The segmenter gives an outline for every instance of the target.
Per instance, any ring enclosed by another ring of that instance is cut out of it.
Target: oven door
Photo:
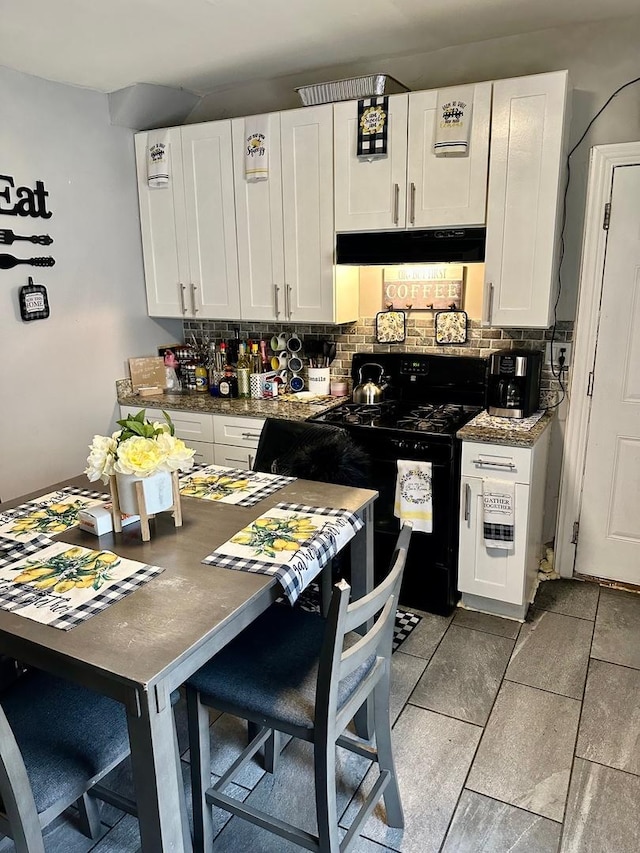
[[[394,514],[398,459],[431,463],[432,481],[432,533],[413,532],[400,597],[400,604],[448,616],[457,601],[457,559],[460,459],[459,445],[456,441],[433,445],[427,441],[403,442],[388,438],[383,442],[375,442],[375,449],[369,448],[373,460],[371,486],[380,493],[374,507],[374,521],[377,582],[387,573],[401,522]]]

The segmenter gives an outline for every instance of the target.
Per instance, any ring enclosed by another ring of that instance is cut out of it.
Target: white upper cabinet
[[[469,146],[467,155],[436,156],[433,151],[438,101],[445,95],[442,89],[409,94],[407,206],[407,227],[428,228],[452,226],[481,226],[485,223],[492,84],[486,82],[474,85]],[[456,89],[443,90],[454,96]]]
[[[358,127],[357,101],[348,101],[334,104],[335,209],[335,230],[339,232],[348,231],[384,230],[396,228],[404,228],[406,223],[406,173],[408,98],[407,94],[389,95],[388,136],[387,157],[369,161],[356,157]]]
[[[167,187],[149,188],[147,178],[147,155],[148,133],[136,134],[135,143],[138,188],[145,275],[149,316],[186,317],[185,290],[189,280],[189,265],[187,243],[182,160],[181,130],[177,127],[167,130],[170,170],[173,178]]]
[[[216,121],[182,127],[182,146],[192,306],[194,316],[201,318],[233,319],[239,316],[240,303],[239,296],[232,156],[231,121]]]
[[[344,322],[358,318],[357,304],[351,300],[346,314],[346,301],[335,284],[333,202],[333,105],[322,105],[267,115],[268,151],[268,180],[252,183],[246,182],[244,171],[245,118],[233,120],[234,166],[241,308],[240,315],[243,319],[289,322]]]
[[[284,320],[284,249],[282,195],[282,177],[280,155],[280,113],[272,113],[267,118],[267,130],[269,142],[269,180],[250,183],[245,180],[245,118],[237,118],[232,121],[234,172],[241,310],[242,319],[251,320]]]
[[[566,163],[566,143],[569,120],[568,109],[568,76],[566,71],[549,73],[494,82],[487,218],[487,235],[485,265],[484,324],[494,326],[547,328],[552,322],[552,308],[557,282],[557,267]]]
[[[436,156],[433,151],[438,100],[444,94],[443,89],[389,96],[388,157],[371,161],[357,158],[357,100],[334,104],[335,208],[336,231],[391,230],[397,228],[421,228],[484,225],[485,218],[492,83],[474,84],[470,141],[467,155]],[[458,88],[446,89],[453,97]]]
[[[239,317],[239,302],[230,121],[219,121],[168,129],[170,180],[167,187],[149,188],[147,180],[146,155],[149,133],[138,133],[135,140],[142,239],[149,315],[153,316],[210,319],[229,319]]]
[[[285,286],[284,296],[285,316],[286,321],[338,322],[339,308],[336,304],[334,281],[333,157],[333,109],[331,104],[281,112],[281,140],[284,229]]]

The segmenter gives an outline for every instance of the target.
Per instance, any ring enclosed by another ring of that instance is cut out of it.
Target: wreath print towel
[[[275,574],[291,604],[295,603],[299,595],[318,574],[323,566],[331,560],[363,526],[362,520],[347,510],[324,508],[282,502],[256,519],[209,555],[201,562],[221,567],[266,574]]]
[[[269,169],[268,128],[269,118],[266,114],[244,118],[244,142],[245,146],[244,155],[245,180],[250,183],[268,180]]]
[[[412,521],[414,531],[432,533],[432,466],[430,462],[419,461],[397,460],[397,472],[394,515],[402,521]]]
[[[511,482],[489,479],[483,479],[483,534],[486,547],[508,550],[512,550],[514,546],[514,507],[515,485]]]

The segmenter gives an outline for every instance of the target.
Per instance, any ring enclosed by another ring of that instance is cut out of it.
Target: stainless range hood
[[[382,232],[337,233],[336,252],[336,264],[363,265],[437,263],[453,262],[458,263],[484,262],[486,229],[482,228],[451,228]]]

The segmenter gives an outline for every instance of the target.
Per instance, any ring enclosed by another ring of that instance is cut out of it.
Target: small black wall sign
[[[0,175],[0,214],[47,219],[52,216],[52,212],[47,210],[47,204],[46,200],[49,194],[45,188],[44,182],[36,179],[35,188],[24,186],[16,187],[14,176]]]

